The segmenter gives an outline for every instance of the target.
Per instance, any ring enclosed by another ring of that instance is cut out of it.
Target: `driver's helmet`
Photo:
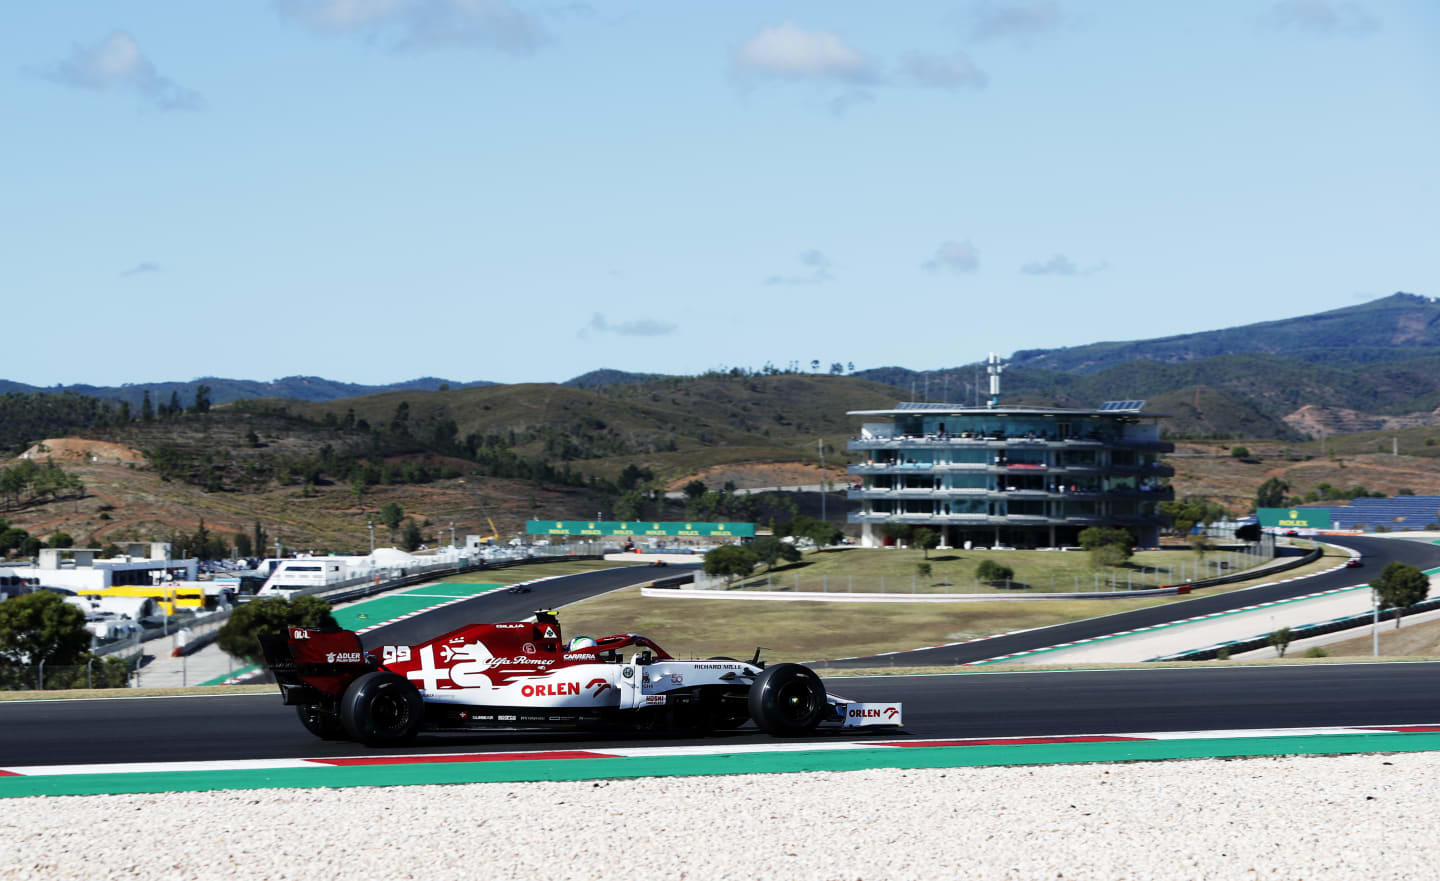
[[[575,636],[569,641],[567,650],[572,652],[576,651],[585,650],[596,646],[597,642],[594,638],[586,636]]]

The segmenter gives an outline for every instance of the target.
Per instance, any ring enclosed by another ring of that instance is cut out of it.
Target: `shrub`
[[[1230,454],[1233,458],[1241,459],[1248,458],[1250,454],[1248,448],[1239,445],[1231,447]]]
[[[1005,566],[994,561],[988,559],[980,562],[975,571],[975,578],[982,583],[998,583],[1014,580],[1014,571],[1011,567]]]
[[[921,562],[916,564],[916,572],[917,576],[923,579],[927,579],[931,577],[933,570],[932,565],[928,562]]]
[[[1304,657],[1309,658],[1323,658],[1329,656],[1327,651],[1319,646],[1308,648],[1304,653]]]

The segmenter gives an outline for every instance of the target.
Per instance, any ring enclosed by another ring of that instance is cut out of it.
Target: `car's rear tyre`
[[[758,727],[774,736],[791,736],[809,733],[818,726],[827,708],[826,692],[818,675],[801,664],[783,663],[766,668],[756,678],[749,694],[748,705],[750,715]]]
[[[336,714],[323,711],[315,705],[298,705],[296,709],[299,720],[308,731],[320,739],[329,740],[344,740],[348,739],[347,733],[340,719]]]
[[[352,683],[341,698],[339,716],[345,731],[351,738],[370,746],[392,745],[407,741],[415,735],[422,721],[424,709],[420,694],[413,684],[399,675],[383,671],[366,673]]]

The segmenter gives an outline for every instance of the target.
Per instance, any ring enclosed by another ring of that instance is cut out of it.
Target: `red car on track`
[[[298,628],[260,637],[266,661],[286,705],[295,705],[301,723],[316,736],[380,745],[404,742],[421,731],[460,731],[491,728],[524,729],[604,727],[699,729],[737,728],[749,721],[776,736],[807,734],[826,722],[844,727],[900,726],[903,712],[900,703],[859,703],[828,693],[814,670],[796,663],[765,664],[758,655],[746,662],[730,658],[676,659],[643,635],[622,633],[597,640],[582,636],[564,643],[556,614],[541,610],[532,621],[470,624],[416,645],[382,645],[366,651],[353,631]]]

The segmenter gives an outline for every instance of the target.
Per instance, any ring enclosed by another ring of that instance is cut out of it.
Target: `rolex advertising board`
[[[531,535],[569,535],[607,537],[656,537],[729,539],[754,536],[755,528],[753,523],[620,521],[570,521],[532,520],[526,522],[526,534]]]
[[[1308,530],[1327,530],[1331,528],[1331,512],[1329,508],[1307,507],[1295,507],[1291,508],[1261,508],[1256,511],[1260,525],[1266,528]]]

